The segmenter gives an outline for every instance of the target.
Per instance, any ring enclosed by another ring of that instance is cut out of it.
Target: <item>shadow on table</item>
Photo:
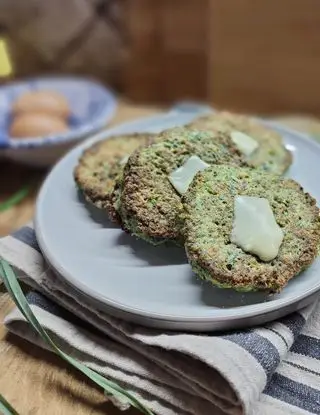
[[[9,342],[16,349],[15,360],[20,360],[20,366],[22,361],[26,363],[26,369],[29,369],[26,375],[31,379],[36,377],[40,383],[39,377],[41,376],[41,392],[39,389],[39,401],[45,399],[41,398],[41,394],[51,394],[57,397],[57,406],[60,402],[61,407],[65,403],[68,408],[78,406],[77,413],[82,414],[92,413],[96,414],[121,415],[122,413],[114,407],[111,403],[106,401],[106,398],[101,390],[86,377],[51,352],[42,349],[10,333],[6,337],[5,341]],[[137,415],[138,411],[130,410],[127,415]],[[37,404],[34,399],[32,400],[28,399],[33,408]],[[36,397],[37,394],[36,390],[37,386],[33,381],[33,388]],[[42,411],[39,407],[40,413],[45,413],[45,407]],[[39,372],[40,365],[45,367]],[[11,380],[15,374],[11,373]],[[61,414],[63,408],[59,408],[59,414],[61,410]],[[4,362],[4,354],[1,361]],[[20,370],[23,371],[23,366]]]

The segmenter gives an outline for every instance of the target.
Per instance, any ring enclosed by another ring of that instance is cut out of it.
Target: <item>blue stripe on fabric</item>
[[[12,237],[28,245],[39,252],[40,252],[40,249],[37,240],[36,241],[35,231],[31,228],[27,226],[25,226],[11,234]]]
[[[269,385],[265,388],[264,393],[265,394],[282,401],[297,407],[314,414],[320,414],[320,391],[313,388],[298,382],[292,380],[278,373],[275,373],[272,378],[272,380]]]
[[[295,338],[299,335],[303,328],[306,322],[305,318],[300,314],[300,313],[296,312],[278,320],[279,323],[281,323],[289,328]]]
[[[237,344],[243,348],[249,353],[258,361],[265,371],[268,381],[270,380],[274,372],[278,366],[280,362],[280,357],[279,353],[277,349],[269,340],[258,334],[253,331],[250,331],[242,333],[241,332],[223,336],[223,338]]]
[[[36,291],[30,291],[26,296],[28,303],[32,306],[36,306],[57,317],[59,317],[73,324],[83,328],[93,333],[97,333],[101,334],[98,330],[91,325],[85,321],[76,316],[72,313],[64,308],[58,305],[54,302],[42,294]]]
[[[27,300],[30,305],[34,305],[56,316],[61,317],[65,317],[65,313],[63,309],[55,303],[43,295],[35,291],[31,291],[26,295]]]
[[[307,356],[316,359],[320,360],[320,339],[305,335],[300,335],[297,339],[293,344],[290,350],[292,352]],[[320,384],[320,379],[319,381],[319,386]],[[319,394],[320,396],[320,391]]]

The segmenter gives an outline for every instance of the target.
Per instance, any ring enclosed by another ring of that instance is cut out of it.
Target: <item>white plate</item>
[[[272,296],[266,296],[260,293],[238,293],[231,290],[222,290],[200,281],[192,274],[183,250],[172,245],[153,247],[144,242],[131,237],[109,223],[104,214],[86,205],[78,193],[73,180],[73,170],[83,149],[94,142],[109,135],[143,131],[156,131],[190,121],[191,115],[172,115],[155,117],[129,123],[100,134],[73,150],[59,162],[46,179],[38,198],[35,221],[36,232],[40,247],[48,261],[61,276],[72,285],[91,298],[96,307],[106,310],[113,315],[134,321],[144,325],[170,329],[199,331],[227,329],[258,324],[277,318],[304,306],[314,299],[320,289],[320,263],[319,259],[304,273],[294,278],[280,294]],[[287,146],[294,154],[294,162],[288,175],[296,179],[319,201],[320,197],[320,187],[318,179],[318,167],[320,160],[320,146],[302,135],[276,127],[282,132]]]

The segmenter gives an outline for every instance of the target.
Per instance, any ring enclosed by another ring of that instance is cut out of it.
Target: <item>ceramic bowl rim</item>
[[[107,125],[108,121],[113,117],[117,106],[117,101],[116,96],[111,89],[105,87],[98,81],[78,76],[58,76],[51,76],[31,77],[27,78],[22,81],[12,81],[0,87],[0,91],[4,91],[20,85],[23,85],[32,82],[44,80],[48,81],[52,80],[55,81],[59,80],[68,82],[69,81],[77,81],[84,84],[87,84],[89,88],[94,87],[99,88],[107,103],[100,112],[99,114],[92,118],[92,120],[79,127],[73,128],[61,134],[54,134],[46,136],[25,138],[22,140],[9,138],[7,142],[2,147],[7,150],[12,149],[27,149],[44,147],[76,141],[97,132]]]

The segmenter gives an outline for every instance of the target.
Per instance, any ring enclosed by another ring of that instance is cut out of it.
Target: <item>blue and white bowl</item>
[[[33,166],[41,167],[50,166],[55,162],[69,149],[80,141],[102,129],[112,117],[116,108],[116,99],[112,92],[96,82],[76,77],[45,77],[31,79],[21,82],[15,82],[0,87],[0,154],[12,160]],[[63,133],[56,134],[43,137],[34,137],[19,139],[12,139],[8,133],[12,118],[11,110],[13,102],[22,94],[34,90],[52,90],[60,93],[67,99],[71,110],[71,115],[69,119],[69,130]]]

